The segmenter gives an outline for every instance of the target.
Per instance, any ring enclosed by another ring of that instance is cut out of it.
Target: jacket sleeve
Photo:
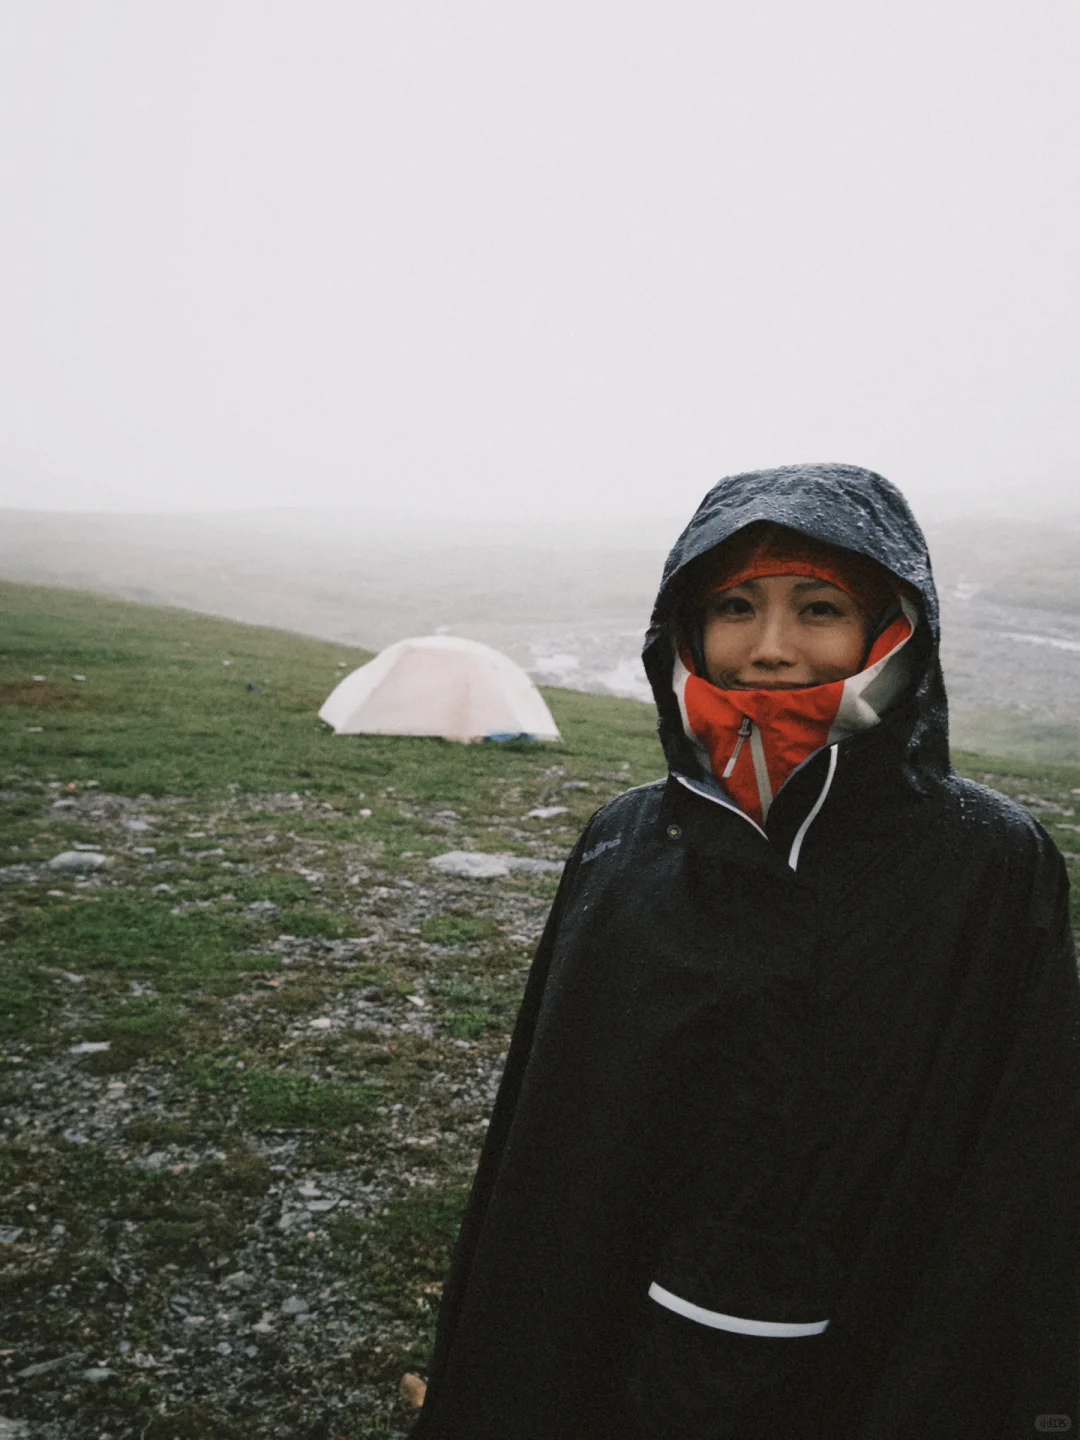
[[[568,860],[531,967],[478,1166],[443,1289],[424,1408],[411,1434],[414,1440],[422,1440],[439,1391],[440,1380],[453,1346],[458,1316],[468,1282],[472,1260],[485,1220],[489,1201],[497,1177],[529,1057],[554,950],[562,912],[583,854],[591,825],[590,820]]]
[[[1068,914],[1068,884],[1060,857],[1052,851],[1056,864],[1048,924],[1034,932],[1028,982],[1010,1047],[969,1160],[947,1204],[936,1244],[926,1259],[917,1293],[894,1338],[857,1436],[885,1440],[969,1440],[1026,1435],[1055,1428],[1053,1423],[1036,1424],[1040,1417],[1069,1415],[1073,1426],[1079,1424],[1078,1361],[1080,1322],[1080,991]]]

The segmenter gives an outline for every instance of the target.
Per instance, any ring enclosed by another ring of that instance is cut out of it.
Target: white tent
[[[504,654],[479,642],[448,636],[428,636],[399,641],[342,680],[325,702],[318,715],[339,734],[367,733],[441,737],[448,740],[467,741],[492,736],[525,735],[542,739],[559,739],[559,733],[548,707],[527,674]]]

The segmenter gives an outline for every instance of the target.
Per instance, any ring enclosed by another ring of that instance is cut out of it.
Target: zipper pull
[[[737,742],[734,750],[722,773],[722,778],[727,779],[731,777],[745,741],[749,737],[751,729],[751,722],[749,717],[744,717],[739,728]]]

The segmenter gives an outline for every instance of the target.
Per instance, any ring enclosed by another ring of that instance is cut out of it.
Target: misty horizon
[[[0,74],[6,123],[0,130],[0,507],[99,513],[246,512],[300,506],[460,521],[632,525],[688,516],[712,482],[736,471],[817,460],[863,464],[895,481],[923,520],[991,511],[1044,517],[1074,510],[1080,493],[1080,276],[1072,255],[1080,208],[1075,185],[1080,13],[1064,0],[1022,9],[995,0],[974,12],[959,0],[891,7],[771,0],[754,7],[552,5],[509,9],[474,0],[443,10],[245,0],[137,7],[86,6],[71,0],[16,0],[5,8]]]

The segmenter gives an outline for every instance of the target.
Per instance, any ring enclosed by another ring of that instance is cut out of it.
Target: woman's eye
[[[824,600],[819,600],[808,603],[805,612],[816,618],[827,618],[843,616],[840,608],[832,602]]]
[[[728,597],[721,597],[712,602],[712,611],[714,615],[737,616],[749,615],[753,613],[753,607],[750,601],[743,597],[730,596]]]

